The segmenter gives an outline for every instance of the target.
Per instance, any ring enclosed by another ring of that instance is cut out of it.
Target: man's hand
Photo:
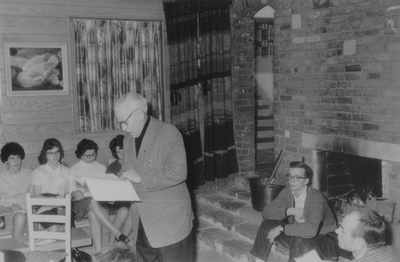
[[[278,227],[271,229],[269,233],[268,234],[267,239],[269,239],[271,243],[272,243],[276,242],[273,240],[282,233],[281,230],[282,226],[278,226]]]
[[[80,190],[75,190],[77,191],[73,191],[71,194],[72,197],[77,200],[82,200],[84,197],[84,193]]]
[[[141,183],[141,178],[140,174],[135,171],[132,169],[122,173],[122,174],[120,178],[122,180],[129,180],[134,183]]]
[[[299,208],[291,207],[293,208],[288,208],[286,212],[288,216],[293,215],[298,219],[303,219],[303,210],[304,212],[303,208]]]
[[[13,204],[10,208],[11,212],[17,211],[23,209],[17,204]]]

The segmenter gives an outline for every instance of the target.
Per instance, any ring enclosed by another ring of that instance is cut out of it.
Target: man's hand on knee
[[[270,230],[270,232],[268,234],[267,239],[269,239],[271,243],[275,243],[275,238],[281,234],[283,230],[283,227],[281,226],[277,226],[279,227],[276,227]]]

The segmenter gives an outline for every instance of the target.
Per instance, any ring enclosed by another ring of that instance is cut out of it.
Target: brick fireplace
[[[290,0],[280,0],[275,5],[275,26],[274,87],[275,153],[282,149],[285,153],[285,163],[281,166],[287,166],[288,162],[301,159],[304,155],[306,163],[312,166],[313,170],[319,173],[319,155],[321,151],[345,154],[355,157],[369,158],[380,163],[381,189],[382,197],[392,200],[400,199],[400,18],[400,6],[398,1],[357,0],[353,1],[330,1],[328,8],[317,8],[312,1]],[[389,28],[385,22],[388,19],[396,19],[395,28]],[[400,204],[398,202],[395,217],[400,218]],[[314,185],[319,188],[319,181],[315,181]],[[314,179],[320,179],[319,174]]]
[[[312,164],[313,169],[317,171],[314,180],[314,187],[324,191],[329,190],[324,185],[324,181],[320,181],[322,176],[320,173],[321,169],[321,151],[326,155],[326,152],[342,154],[348,155],[349,160],[354,161],[355,157],[361,157],[365,161],[363,165],[369,164],[369,171],[377,176],[373,178],[361,179],[352,181],[356,184],[363,182],[370,182],[374,179],[382,186],[376,192],[379,196],[395,200],[399,199],[399,184],[397,181],[397,174],[400,170],[400,163],[398,157],[400,154],[400,145],[358,139],[337,137],[328,135],[302,133],[301,138],[301,145],[311,153],[309,157]],[[345,183],[343,190],[335,193],[345,192],[352,187]],[[349,178],[343,178],[344,180],[352,180]]]
[[[319,190],[325,194],[328,198],[333,197],[342,196],[352,191],[356,191],[357,195],[360,196],[360,200],[365,201],[367,196],[382,198],[382,162],[380,159],[376,159],[348,154],[344,153],[321,150],[317,150],[317,163],[316,176],[318,176],[319,186]]]

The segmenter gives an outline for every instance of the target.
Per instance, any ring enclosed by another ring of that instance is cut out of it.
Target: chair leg
[[[335,262],[339,261],[339,258],[337,250],[337,242],[335,245],[334,251],[332,257],[332,261]]]
[[[339,259],[338,247],[337,234],[334,232],[330,232],[325,235],[332,241],[334,241],[335,245],[334,243],[334,248],[331,260],[334,262],[337,262]]]

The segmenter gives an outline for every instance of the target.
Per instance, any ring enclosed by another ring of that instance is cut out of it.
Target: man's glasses
[[[292,181],[297,182],[301,179],[306,179],[306,177],[294,176],[289,173],[285,175],[287,180],[289,181],[294,180]]]
[[[92,153],[94,154],[86,155],[82,155],[85,156],[87,158],[95,158],[97,155],[97,153]]]
[[[138,107],[137,109],[133,110],[131,114],[127,117],[125,121],[123,121],[119,122],[119,123],[122,129],[123,124],[124,125],[128,125],[127,122],[132,115],[133,115],[135,111],[139,109]]]
[[[46,154],[52,157],[56,157],[56,156],[60,155],[60,151],[55,151],[57,152],[46,152]]]

